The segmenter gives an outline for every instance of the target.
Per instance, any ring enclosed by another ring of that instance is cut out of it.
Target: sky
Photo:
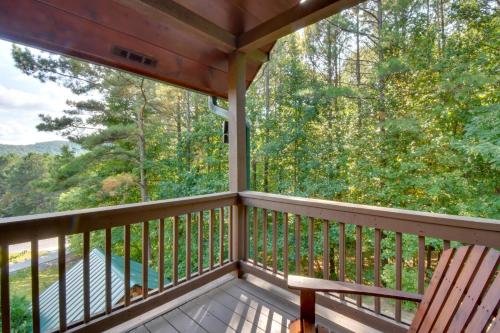
[[[66,107],[66,100],[71,99],[75,97],[70,90],[51,82],[42,83],[36,79],[23,74],[20,70],[15,67],[11,54],[12,43],[0,40],[0,144],[28,144],[53,140],[62,140],[64,138],[54,133],[46,132],[40,132],[36,129],[36,125],[40,122],[38,115],[41,113],[53,116],[61,116],[63,111]]]

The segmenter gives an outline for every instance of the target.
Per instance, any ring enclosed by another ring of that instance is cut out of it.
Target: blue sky
[[[54,133],[39,132],[35,127],[39,122],[38,114],[42,113],[54,116],[60,116],[66,105],[65,100],[75,98],[71,91],[52,82],[42,83],[36,79],[27,76],[15,67],[11,55],[11,43],[6,41],[0,40],[0,144],[32,144],[30,143],[64,139]]]

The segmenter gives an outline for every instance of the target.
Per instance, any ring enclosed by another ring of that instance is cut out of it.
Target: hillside
[[[39,153],[58,154],[63,146],[68,145],[72,151],[78,154],[82,152],[82,148],[78,145],[67,141],[59,140],[54,141],[49,141],[26,145],[18,145],[0,144],[0,155],[13,154],[21,155],[25,155],[31,153]]]

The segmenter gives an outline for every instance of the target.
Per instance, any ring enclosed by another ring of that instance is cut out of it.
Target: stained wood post
[[[247,154],[245,112],[245,100],[246,88],[245,75],[246,65],[244,53],[238,52],[234,52],[229,55],[228,63],[229,67],[228,78],[229,129],[229,187],[231,192],[239,192],[247,189],[247,170],[246,162]],[[235,260],[241,260],[245,259],[246,249],[246,221],[245,206],[238,204],[232,207],[233,211],[233,242],[232,247]],[[242,272],[240,269],[238,275],[241,276]]]

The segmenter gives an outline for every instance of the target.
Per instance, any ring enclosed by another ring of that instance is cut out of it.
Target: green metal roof
[[[83,319],[83,260],[82,259],[66,272],[66,303],[67,321],[69,323]],[[94,249],[89,253],[90,273],[90,310],[91,314],[97,313],[105,310],[105,255],[100,249]],[[41,331],[51,331],[59,328],[59,293],[58,282],[55,282],[46,289],[39,297],[40,303],[40,311]],[[124,296],[124,257],[118,256],[112,256],[111,264],[112,304],[117,304]],[[130,287],[137,286],[142,286],[142,264],[132,260],[130,262]],[[157,272],[149,268],[148,277],[148,284],[149,288],[156,288],[158,285]]]

